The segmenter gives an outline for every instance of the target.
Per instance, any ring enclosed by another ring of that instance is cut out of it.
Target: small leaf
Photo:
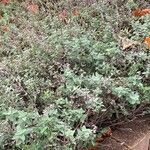
[[[68,130],[64,132],[66,133],[64,133],[66,137],[70,138],[74,139],[73,138],[75,131],[76,130],[72,130],[68,129]]]
[[[40,133],[43,134],[44,134],[44,132],[49,128],[46,126],[42,128],[41,129]]]
[[[129,95],[129,103],[133,105],[135,104],[139,104],[140,103],[139,98],[139,94],[137,93],[131,92]]]

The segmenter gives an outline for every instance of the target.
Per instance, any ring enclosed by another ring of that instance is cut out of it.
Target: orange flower
[[[138,17],[144,16],[148,14],[150,14],[150,9],[137,9],[133,11],[132,14],[133,16]]]
[[[150,37],[146,37],[144,40],[144,43],[148,46],[146,47],[150,48]]]
[[[37,14],[39,11],[39,6],[36,4],[30,4],[27,6],[27,10],[32,13]]]

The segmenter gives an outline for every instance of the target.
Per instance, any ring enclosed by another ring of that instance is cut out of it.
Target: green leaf
[[[139,104],[140,103],[139,94],[136,92],[131,92],[129,95],[129,99],[128,99],[130,104],[134,105],[135,104]]]

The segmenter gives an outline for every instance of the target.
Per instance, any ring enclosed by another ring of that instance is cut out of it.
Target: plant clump
[[[72,0],[68,1],[40,0],[29,1],[15,0],[1,0],[0,3],[0,149],[4,150],[8,149],[21,150],[50,150],[79,150],[86,149],[92,145],[95,141],[101,142],[103,137],[111,136],[111,128],[121,121],[129,120],[140,115],[144,115],[149,113],[150,97],[150,31],[150,19],[149,6],[146,2],[142,3],[131,1],[116,0],[112,1],[107,0],[91,1],[76,1]],[[95,138],[101,133],[102,138]]]

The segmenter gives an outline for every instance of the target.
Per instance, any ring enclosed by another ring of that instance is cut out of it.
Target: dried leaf
[[[37,14],[39,11],[39,6],[36,4],[30,4],[27,6],[27,10],[32,13]]]
[[[150,9],[137,9],[133,11],[132,14],[133,16],[138,17],[144,16],[148,14],[150,14]]]
[[[11,1],[9,0],[1,0],[0,2],[5,5],[9,3]]]
[[[104,141],[104,138],[100,136],[101,137],[97,137],[96,140],[97,143],[100,143]]]
[[[121,41],[121,45],[123,50],[125,50],[129,48],[139,44],[137,41],[134,41],[127,38],[120,37]]]
[[[73,16],[79,16],[79,11],[76,9],[75,8],[72,12]]]
[[[99,144],[97,144],[92,147],[87,150],[99,150]]]
[[[0,30],[3,32],[8,32],[9,30],[10,29],[6,26],[0,26]]]
[[[106,130],[107,131],[103,133],[103,137],[110,137],[112,135],[112,131],[111,128],[109,128]]]
[[[67,17],[68,15],[66,10],[62,10],[64,11],[60,12],[58,16],[60,20],[67,24]]]
[[[144,40],[144,42],[149,49],[150,49],[150,37],[146,37]]]
[[[102,131],[102,132],[96,139],[96,144],[92,147],[87,150],[98,150],[99,148],[99,144],[103,142],[106,138],[111,136],[112,135],[112,131],[110,127],[106,128]]]
[[[66,19],[67,17],[67,12],[68,11],[64,10],[63,11],[59,13],[59,19],[62,20]]]

